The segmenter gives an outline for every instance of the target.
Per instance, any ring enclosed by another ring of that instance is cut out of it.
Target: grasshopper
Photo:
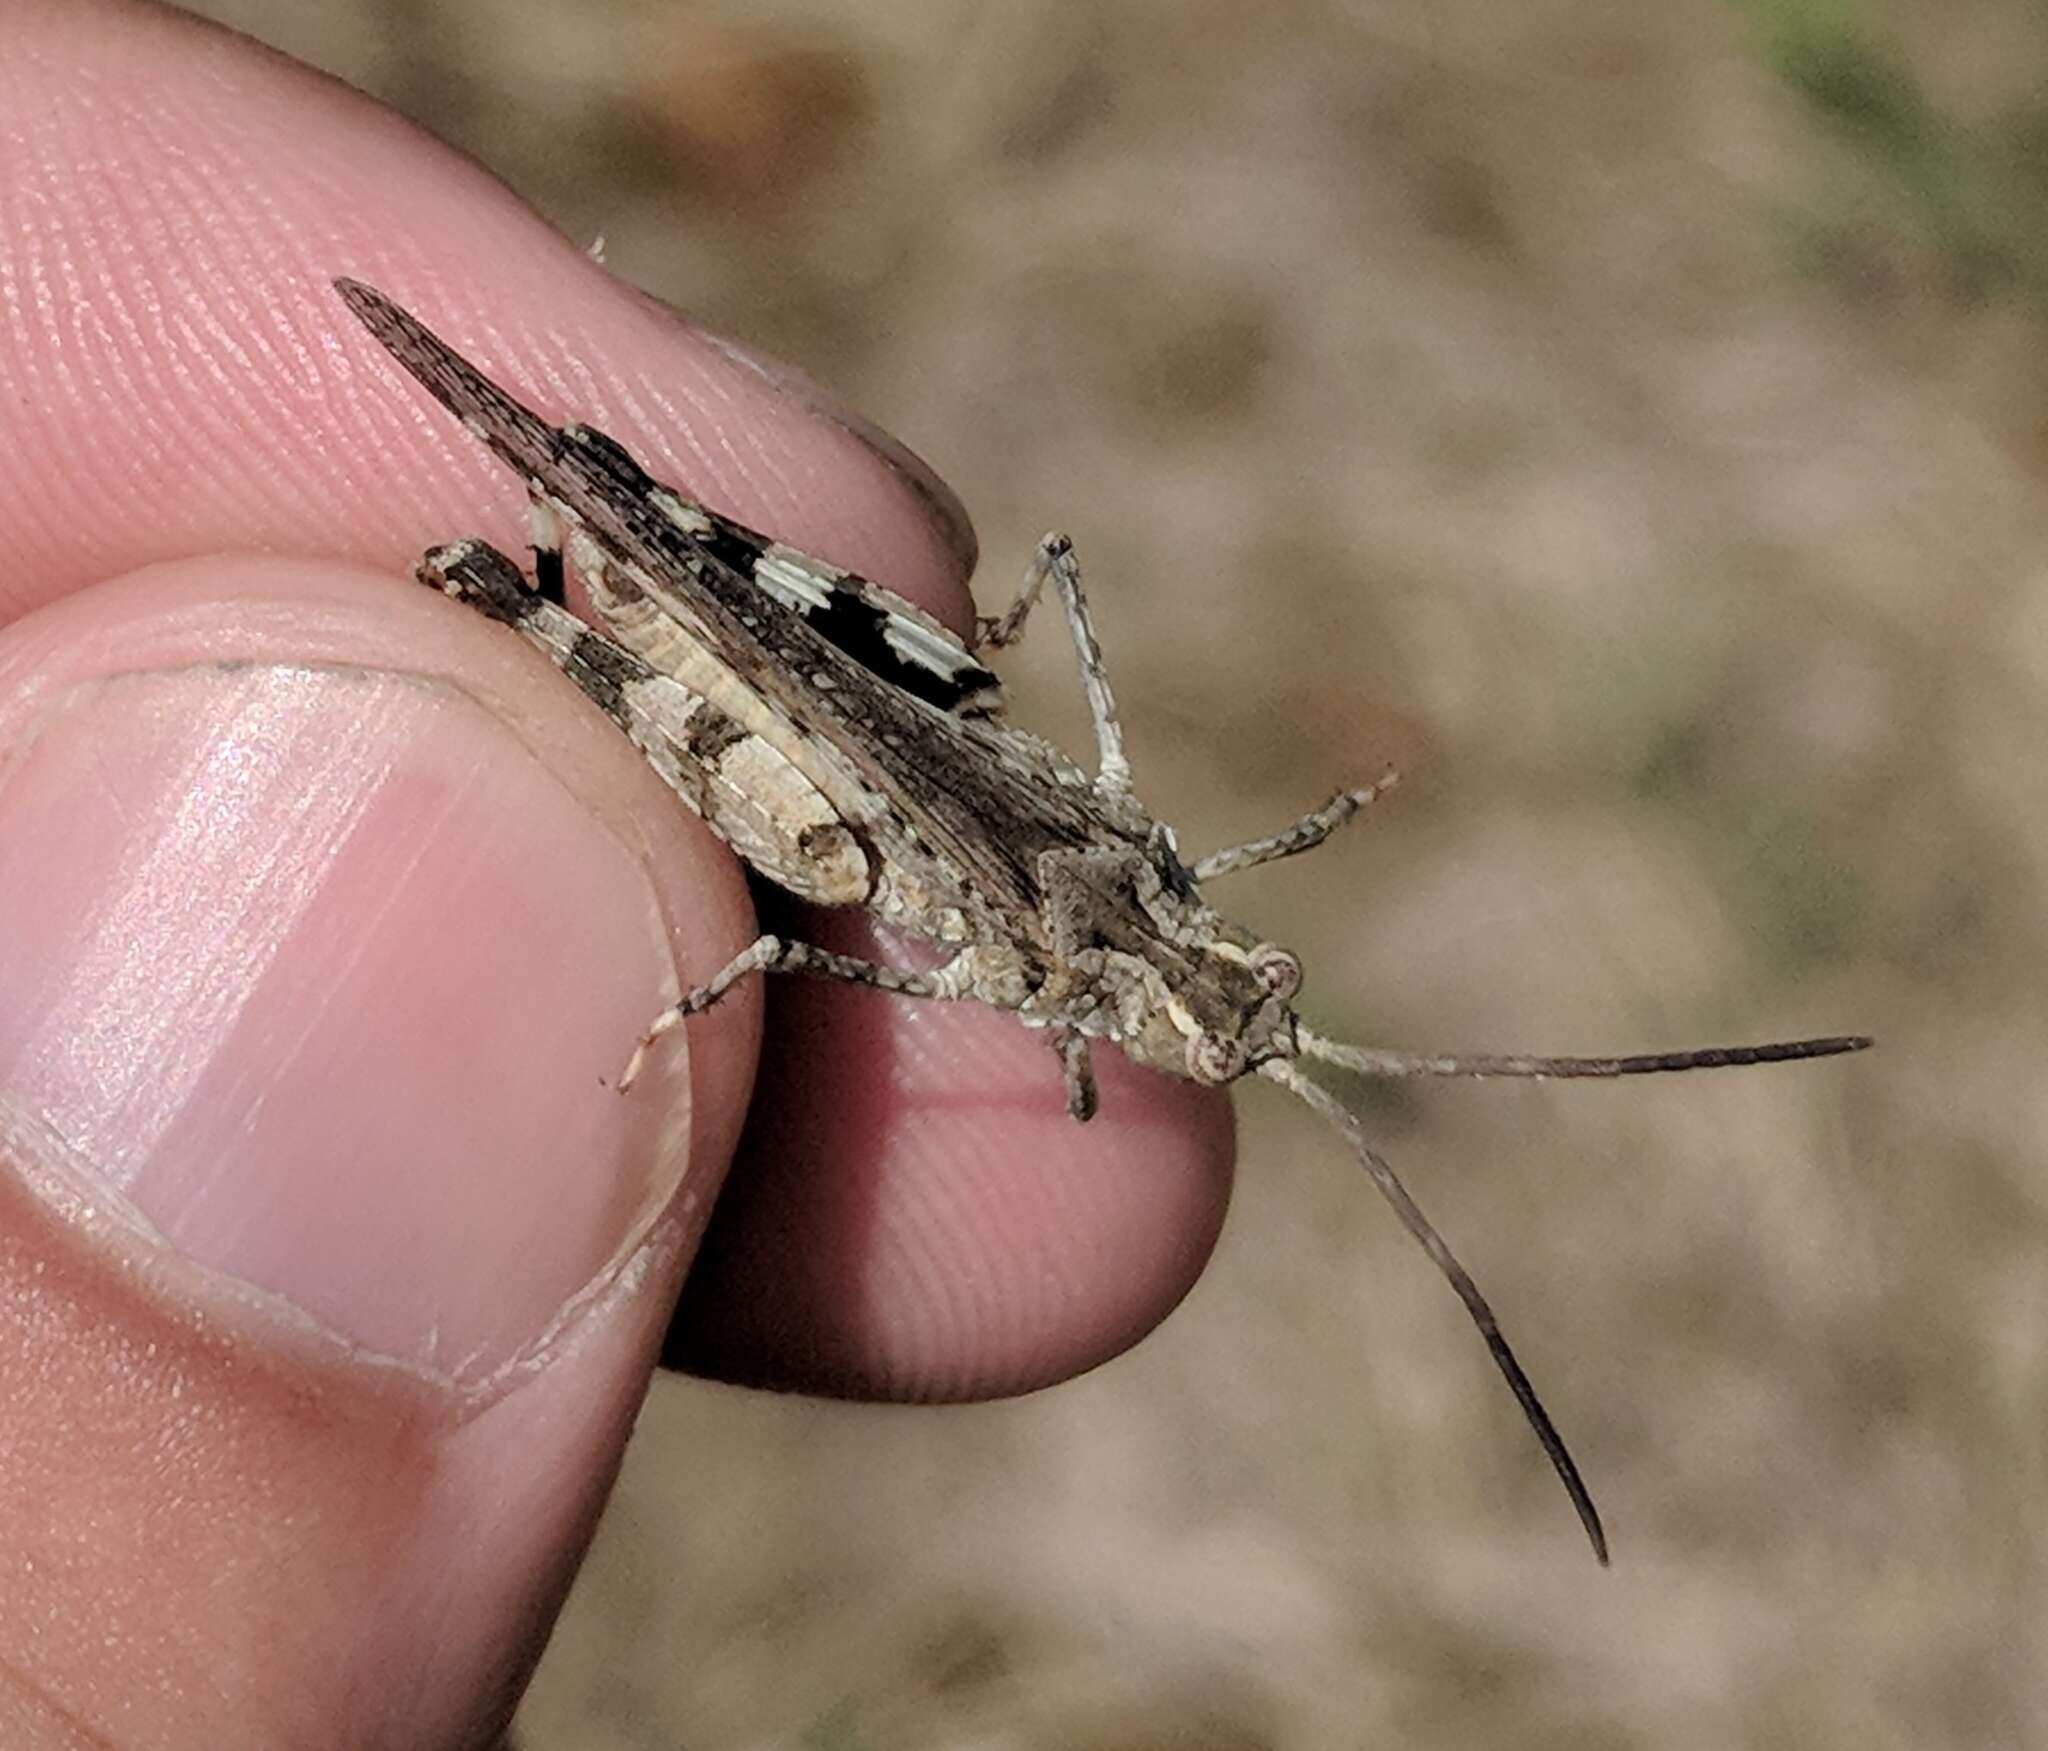
[[[421,580],[513,628],[543,651],[630,739],[659,775],[752,869],[807,902],[860,907],[943,948],[945,960],[928,972],[892,968],[768,933],[653,1021],[626,1064],[619,1087],[629,1087],[655,1040],[756,973],[803,973],[924,999],[977,1002],[1010,1012],[1050,1040],[1077,1121],[1096,1110],[1092,1046],[1105,1040],[1142,1065],[1213,1087],[1253,1075],[1286,1089],[1331,1125],[1461,1300],[1571,1500],[1599,1562],[1608,1562],[1607,1535],[1579,1470],[1479,1288],[1347,1109],[1303,1065],[1383,1077],[1605,1078],[1818,1058],[1867,1048],[1867,1037],[1843,1036],[1615,1057],[1431,1056],[1351,1046],[1316,1033],[1296,1011],[1304,973],[1298,956],[1223,918],[1205,898],[1211,881],[1314,849],[1393,782],[1348,789],[1276,833],[1191,860],[1135,794],[1116,707],[1071,543],[1046,536],[1011,607],[965,640],[892,591],[737,524],[650,477],[618,442],[582,424],[552,425],[504,391],[414,317],[373,288],[344,278],[337,292],[392,357],[524,481],[530,498],[535,577],[479,540],[434,548],[419,566]],[[1097,747],[1093,772],[1007,720],[1002,687],[979,653],[1015,642],[1048,584],[1060,602],[1077,654]],[[564,606],[572,566],[602,632]]]

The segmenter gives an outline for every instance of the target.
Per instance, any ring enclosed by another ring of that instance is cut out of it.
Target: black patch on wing
[[[684,539],[701,549],[714,560],[749,580],[754,581],[755,567],[769,543],[766,539],[724,518],[714,516],[709,519],[710,527],[707,533],[687,535]]]
[[[892,616],[848,590],[833,590],[823,611],[812,611],[807,617],[823,636],[880,677],[947,712],[957,709],[969,696],[986,688],[991,678],[978,665],[968,664],[952,675],[943,675],[924,665],[904,659],[884,636]]]
[[[906,658],[888,641],[887,632],[895,617],[857,592],[860,580],[849,575],[844,584],[828,584],[824,606],[791,605],[817,633],[872,674],[907,693],[949,713],[995,685],[994,677],[979,665],[966,660],[954,674],[945,674]],[[709,533],[685,537],[713,559],[750,580],[770,541],[716,514],[709,514]]]

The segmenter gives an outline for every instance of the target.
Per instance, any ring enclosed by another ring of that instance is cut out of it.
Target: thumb
[[[678,987],[725,960],[747,931],[741,884],[622,743],[560,688],[533,685],[530,653],[440,599],[344,568],[252,559],[182,563],[64,600],[0,635],[0,1146],[0,1540],[1,1742],[123,1741],[142,1722],[153,1742],[470,1742],[508,1714],[607,1487],[737,1125],[754,1047],[749,995],[661,1053],[647,1090],[621,1101],[609,1086],[624,1047]]]

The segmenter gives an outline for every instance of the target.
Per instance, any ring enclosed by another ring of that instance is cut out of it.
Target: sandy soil
[[[1882,1036],[1882,1055],[1842,1066],[1620,1087],[1438,1089],[1375,1109],[1377,1133],[1492,1291],[1608,1506],[1620,1560],[1599,1573],[1450,1297],[1314,1124],[1249,1091],[1238,1203],[1214,1270],[1160,1335],[1094,1377],[1010,1406],[905,1413],[659,1385],[598,1546],[521,1719],[533,1747],[1280,1751],[1329,1746],[2001,1746],[2048,1743],[2048,1681],[2032,1648],[2048,1615],[2048,1088],[2041,889],[2048,878],[2048,439],[2039,307],[1982,291],[1871,196],[1871,153],[1833,137],[1774,67],[1757,17],[1705,0],[1034,4],[452,0],[214,0],[203,8],[374,90],[481,156],[622,274],[825,380],[936,461],[978,515],[994,598],[1048,522],[1070,528],[1088,562],[1147,793],[1195,847],[1246,834],[1393,760],[1407,781],[1371,826],[1315,861],[1248,882],[1244,909],[1310,959],[1316,1011],[1334,1031],[1389,1044],[1596,1050],[1857,1027]],[[1909,63],[1952,114],[1983,118],[2040,86],[2048,42],[2014,3],[1889,8]],[[1072,739],[1082,724],[1056,639],[1013,664],[1027,717]]]

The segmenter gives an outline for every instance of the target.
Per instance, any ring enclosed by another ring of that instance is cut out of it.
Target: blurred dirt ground
[[[1393,760],[1407,782],[1354,839],[1232,891],[1233,903],[1310,961],[1312,1013],[1341,1034],[1405,1046],[1597,1050],[1864,1027],[1882,1053],[1846,1064],[1612,1088],[1444,1087],[1375,1106],[1376,1131],[1498,1304],[1608,1508],[1618,1565],[1601,1574],[1452,1299],[1314,1122],[1247,1094],[1240,1192],[1216,1266],[1161,1334],[1089,1379],[1004,1407],[897,1412],[659,1384],[593,1558],[521,1717],[522,1745],[554,1747],[1275,1751],[1328,1746],[2013,1746],[2048,1743],[2048,1008],[2048,781],[2038,752],[2048,723],[2048,23],[2034,5],[1427,0],[638,3],[634,0],[211,0],[201,8],[365,86],[483,158],[618,272],[824,380],[931,457],[978,515],[990,600],[1051,521],[1080,543],[1147,795],[1196,848],[1256,831]],[[1083,728],[1061,640],[1043,638],[1013,663],[1025,718],[1071,739]]]

